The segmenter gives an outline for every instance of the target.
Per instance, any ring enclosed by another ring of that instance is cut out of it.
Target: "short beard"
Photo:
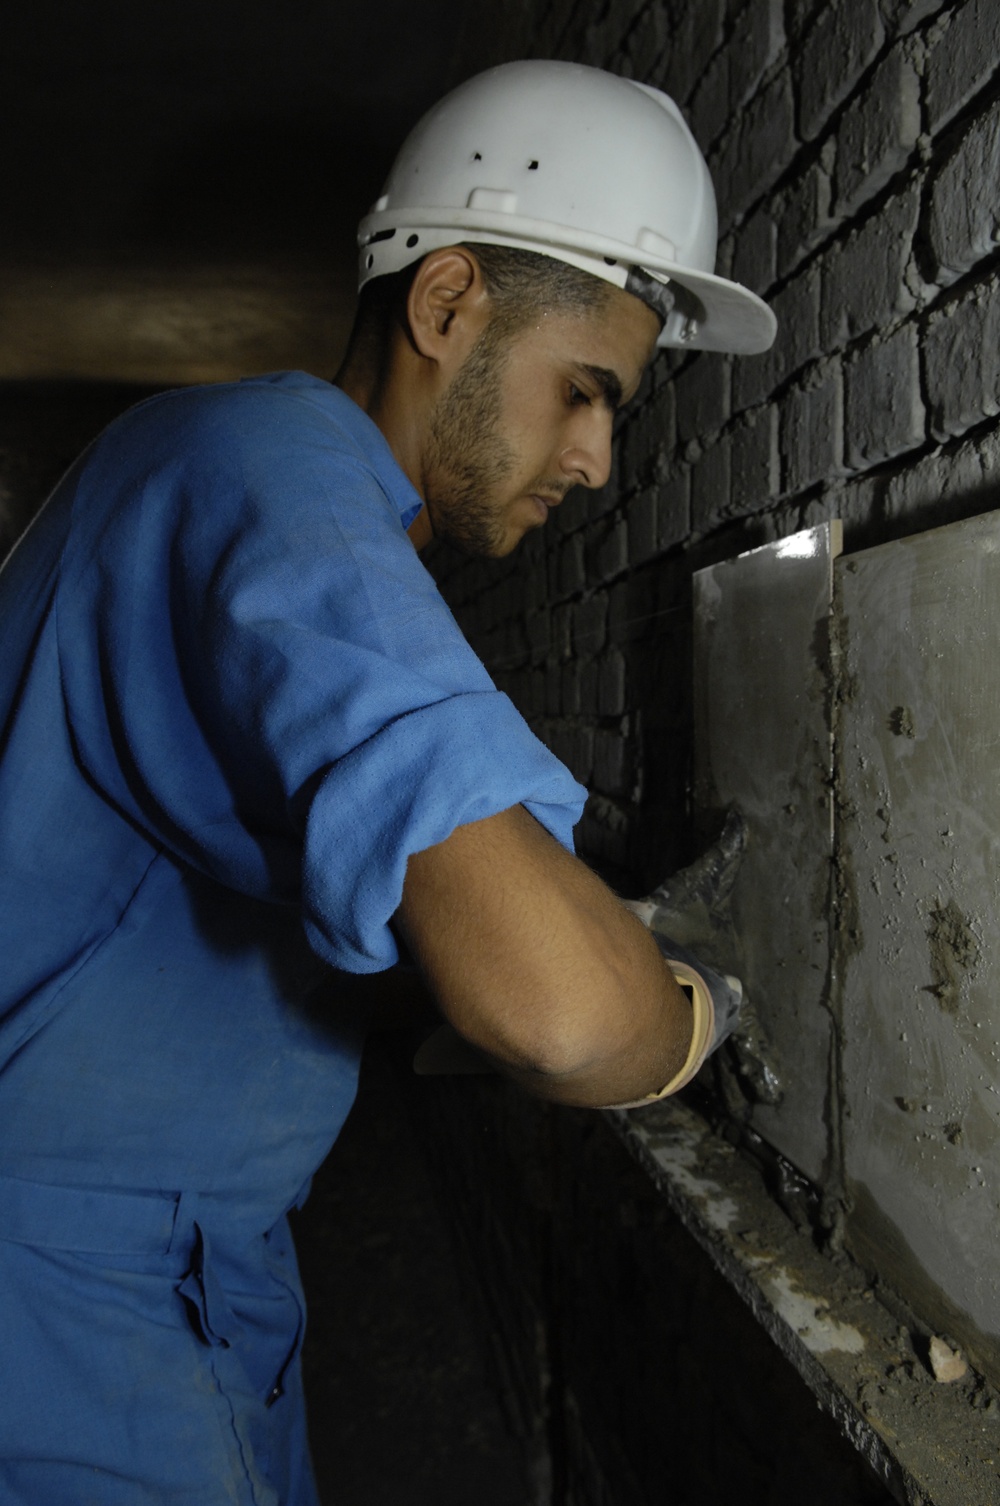
[[[516,466],[516,454],[501,433],[502,375],[507,337],[491,325],[485,330],[434,410],[430,429],[429,473],[433,478],[426,500],[434,537],[446,540],[463,553],[494,558],[507,552],[506,525],[498,509],[497,491]]]

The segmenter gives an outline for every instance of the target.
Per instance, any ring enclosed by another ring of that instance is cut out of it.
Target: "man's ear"
[[[418,354],[445,366],[462,363],[490,318],[489,300],[478,261],[473,253],[461,246],[437,249],[425,257],[414,274],[407,300],[407,314],[411,339]]]

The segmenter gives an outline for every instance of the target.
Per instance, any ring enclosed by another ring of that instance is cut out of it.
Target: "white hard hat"
[[[461,241],[517,247],[555,257],[638,295],[667,315],[658,345],[749,353],[764,351],[773,343],[777,320],[762,300],[741,285],[713,275],[717,238],[716,199],[706,163],[674,100],[654,88],[576,63],[533,60],[504,64],[467,80],[433,107],[408,135],[391,169],[382,194],[359,227],[360,283],[401,269],[435,249]]]

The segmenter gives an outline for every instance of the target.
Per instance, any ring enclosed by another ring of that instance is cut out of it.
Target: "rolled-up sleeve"
[[[337,966],[356,972],[389,966],[397,956],[385,923],[400,903],[407,856],[442,841],[457,827],[521,803],[566,846],[572,846],[572,824],[579,814],[565,770],[535,738],[509,700],[498,692],[479,692],[455,696],[400,717],[342,759],[329,771],[312,800],[306,833],[304,903],[307,929],[314,945]],[[333,930],[327,918],[337,918]]]

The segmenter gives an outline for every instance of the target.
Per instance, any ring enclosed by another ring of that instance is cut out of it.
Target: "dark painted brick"
[[[940,12],[944,7],[944,0],[880,0],[880,10],[888,33],[903,35],[910,32],[928,18]]]
[[[699,0],[699,4],[683,6],[669,45],[665,50],[660,68],[650,81],[662,88],[683,106],[688,103],[721,39],[723,19],[725,11],[723,0]]]
[[[559,665],[554,662],[549,662],[545,667],[545,702],[546,714],[552,717],[557,717],[564,709],[561,703],[561,674]]]
[[[862,228],[823,258],[820,327],[820,343],[828,354],[862,334],[887,327],[913,308],[914,300],[904,281],[920,210],[919,182],[892,200],[868,220]]]
[[[613,644],[620,645],[626,641],[625,631],[630,609],[630,598],[634,583],[634,578],[628,578],[613,585],[609,593],[609,612],[608,623],[609,639]]]
[[[627,525],[624,519],[617,519],[603,533],[595,550],[596,578],[601,581],[609,579],[627,567],[628,559],[628,546]]]
[[[904,522],[910,530],[931,528],[960,517],[994,508],[1000,474],[1000,430],[994,425],[984,436],[949,446],[947,451],[937,450],[888,480],[884,500],[885,516],[892,523]]]
[[[791,390],[781,407],[781,448],[784,465],[784,491],[795,494],[819,482],[831,480],[843,473],[843,402],[842,379],[839,364],[830,363],[809,387]]]
[[[598,519],[615,509],[620,499],[620,491],[618,482],[619,442],[615,447],[613,454],[613,474],[608,483],[600,489],[587,490],[584,494],[587,499],[587,514],[589,522]]]
[[[800,41],[804,33],[810,26],[817,12],[824,3],[824,0],[788,0],[787,9],[787,21],[790,38],[796,42]]]
[[[963,433],[973,426],[1000,413],[1000,278],[995,276],[966,292],[960,301],[936,313],[930,321],[924,341],[927,392],[930,405],[931,431],[938,440]]]
[[[796,146],[791,78],[784,68],[750,103],[742,113],[739,122],[710,160],[720,203],[720,224],[724,230],[771,187],[790,162]]]
[[[580,681],[579,685],[580,701],[580,709],[582,716],[597,716],[599,676],[598,660],[594,659],[588,659],[581,664],[580,671]]]
[[[925,418],[920,389],[916,328],[906,325],[885,340],[874,342],[846,366],[847,463],[854,469],[861,469],[898,455],[921,444],[924,440]]]
[[[562,665],[561,701],[564,715],[573,716],[579,715],[581,711],[580,672],[579,664],[573,662]]]
[[[623,429],[621,444],[621,489],[625,496],[651,481],[665,469],[676,443],[675,396],[672,384],[649,392],[645,402],[631,411]]]
[[[919,136],[921,124],[920,81],[909,42],[897,46],[879,66],[862,96],[843,117],[838,136],[837,168],[835,175],[837,214],[850,214],[879,191],[908,161]]]
[[[588,657],[598,654],[603,649],[606,639],[608,607],[608,597],[606,592],[600,591],[588,597],[573,607],[573,647],[575,654],[581,657]]]
[[[632,763],[628,741],[621,731],[598,729],[595,735],[592,779],[595,789],[609,795],[627,795],[631,780]]]
[[[657,546],[661,552],[681,544],[686,540],[691,528],[691,510],[689,472],[685,469],[674,473],[661,487],[658,494],[658,523]]]
[[[727,435],[714,444],[691,470],[691,507],[693,531],[698,534],[707,532],[722,518],[728,515],[730,504],[731,442]]]
[[[657,549],[657,491],[651,487],[633,497],[626,509],[628,532],[628,557],[630,566],[635,567],[653,556]]]
[[[626,709],[626,669],[624,657],[617,649],[612,649],[601,659],[598,692],[598,711],[601,716],[622,716]]]
[[[948,123],[990,80],[997,68],[997,0],[967,0],[966,4],[953,11],[946,26],[930,43],[926,64],[926,92],[929,130],[934,134]]]
[[[739,359],[734,366],[732,404],[734,412],[762,403],[789,377],[820,354],[819,329],[820,282],[816,268],[811,267],[791,282],[770,302],[778,322],[778,331],[774,344],[766,354]]]
[[[575,608],[567,604],[555,606],[552,612],[552,653],[561,660],[568,658],[572,651],[572,633]]]
[[[776,272],[777,228],[772,205],[765,205],[740,226],[734,236],[734,254],[730,271],[731,277],[762,296],[775,280]]]
[[[938,281],[951,283],[995,249],[1000,231],[1000,112],[991,105],[970,123],[956,149],[933,184],[931,194],[930,237],[938,268]]]
[[[831,4],[821,7],[816,20],[797,51],[797,76],[799,99],[799,125],[804,138],[813,139],[818,135],[833,112],[853,90],[881,47],[885,34],[877,0],[834,0]]]
[[[729,121],[729,51],[728,47],[715,55],[709,64],[695,92],[690,110],[692,131],[704,153],[723,132]]]
[[[558,579],[558,591],[560,595],[574,594],[582,589],[585,582],[584,549],[583,537],[579,534],[573,534],[565,540],[559,552]]]
[[[829,164],[833,157],[832,150],[809,166],[800,179],[786,191],[783,210],[778,218],[777,272],[783,277],[794,271],[804,258],[827,234],[833,223],[831,216],[832,189]]]
[[[526,538],[518,554],[518,564],[520,569],[524,604],[527,609],[537,609],[548,602],[550,595],[548,587],[546,546],[541,533],[534,532]]]
[[[636,78],[644,80],[649,77],[664,51],[669,35],[669,22],[663,5],[654,1],[642,10],[639,21],[630,34],[627,43],[627,49],[634,66]]]
[[[730,55],[730,111],[734,114],[741,109],[758,87],[767,71],[779,56],[785,41],[782,0],[752,0],[740,13],[727,47]]]
[[[712,351],[698,355],[674,380],[673,389],[675,395],[677,441],[682,444],[694,439],[701,440],[719,430],[729,417],[731,364],[730,360]]]
[[[733,429],[732,436],[730,515],[741,516],[762,511],[777,497],[780,487],[777,408],[772,405],[749,415],[746,421]]]
[[[550,601],[557,599],[560,595],[559,577],[561,554],[561,544],[557,536],[553,535],[553,543],[545,557],[545,577],[546,581],[545,594],[545,599]]]

